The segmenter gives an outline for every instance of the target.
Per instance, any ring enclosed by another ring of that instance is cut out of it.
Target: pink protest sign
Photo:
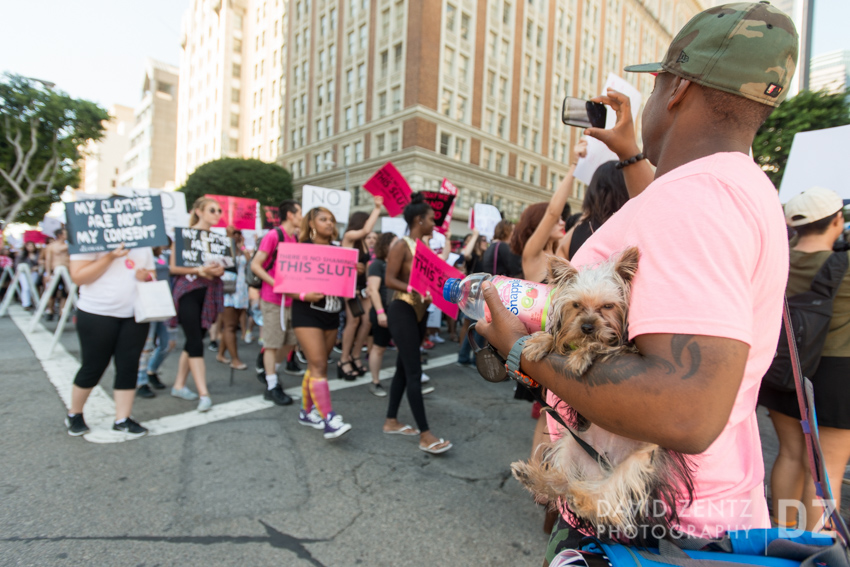
[[[456,200],[452,202],[446,217],[440,226],[435,227],[436,231],[446,236],[450,224]],[[444,178],[440,188],[440,193],[445,193],[457,197],[458,193],[458,190],[448,179]]]
[[[356,267],[358,256],[357,249],[305,243],[280,243],[277,251],[274,292],[296,294],[318,292],[326,295],[350,298],[354,298],[357,275]]]
[[[411,190],[407,182],[398,170],[389,162],[379,170],[364,184],[364,188],[372,194],[376,196],[382,196],[384,199],[384,205],[391,217],[399,215],[410,201]]]
[[[253,199],[235,197],[218,195],[205,195],[205,197],[212,198],[218,202],[222,210],[222,215],[218,224],[214,225],[216,227],[226,227],[232,225],[239,230],[256,230],[257,201]]]
[[[24,232],[24,243],[45,244],[47,240],[48,236],[36,230],[28,230]]]
[[[416,251],[413,259],[409,283],[415,290],[424,295],[430,291],[435,306],[448,316],[456,319],[458,312],[458,306],[445,300],[443,296],[443,286],[448,278],[464,278],[463,274],[458,270],[450,266],[438,256],[423,242],[417,240]]]

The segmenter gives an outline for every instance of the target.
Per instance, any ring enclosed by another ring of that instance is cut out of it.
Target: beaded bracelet
[[[625,160],[619,161],[615,166],[616,169],[622,169],[626,167],[646,158],[645,154],[642,152],[634,156]]]
[[[300,301],[305,302],[306,293],[302,292],[299,296]]]
[[[376,310],[376,312],[378,315],[383,314],[385,314],[385,310],[383,309],[378,309],[380,310]]]

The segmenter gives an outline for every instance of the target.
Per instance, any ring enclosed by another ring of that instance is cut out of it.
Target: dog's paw
[[[532,337],[526,341],[522,354],[529,362],[537,362],[543,358],[552,351],[554,344],[554,338],[548,333],[542,331],[538,331],[532,335]]]
[[[566,364],[568,370],[575,375],[580,376],[586,372],[592,364],[596,353],[592,349],[584,348],[579,348],[579,349],[572,351],[567,359]]]

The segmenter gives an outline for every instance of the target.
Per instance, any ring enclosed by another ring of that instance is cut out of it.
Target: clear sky
[[[6,71],[50,81],[73,96],[92,100],[106,107],[116,103],[134,107],[140,100],[144,60],[148,56],[176,66],[179,62],[180,20],[190,0],[20,0],[4,3],[0,20],[0,72]],[[815,27],[813,37],[813,55],[841,49],[850,49],[850,36],[845,29],[850,18],[850,0],[816,0]]]

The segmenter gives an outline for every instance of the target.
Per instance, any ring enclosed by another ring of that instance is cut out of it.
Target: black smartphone
[[[597,128],[605,128],[607,113],[607,109],[605,105],[600,103],[596,103],[573,97],[565,97],[562,107],[562,122],[567,125],[584,128],[594,127]]]

